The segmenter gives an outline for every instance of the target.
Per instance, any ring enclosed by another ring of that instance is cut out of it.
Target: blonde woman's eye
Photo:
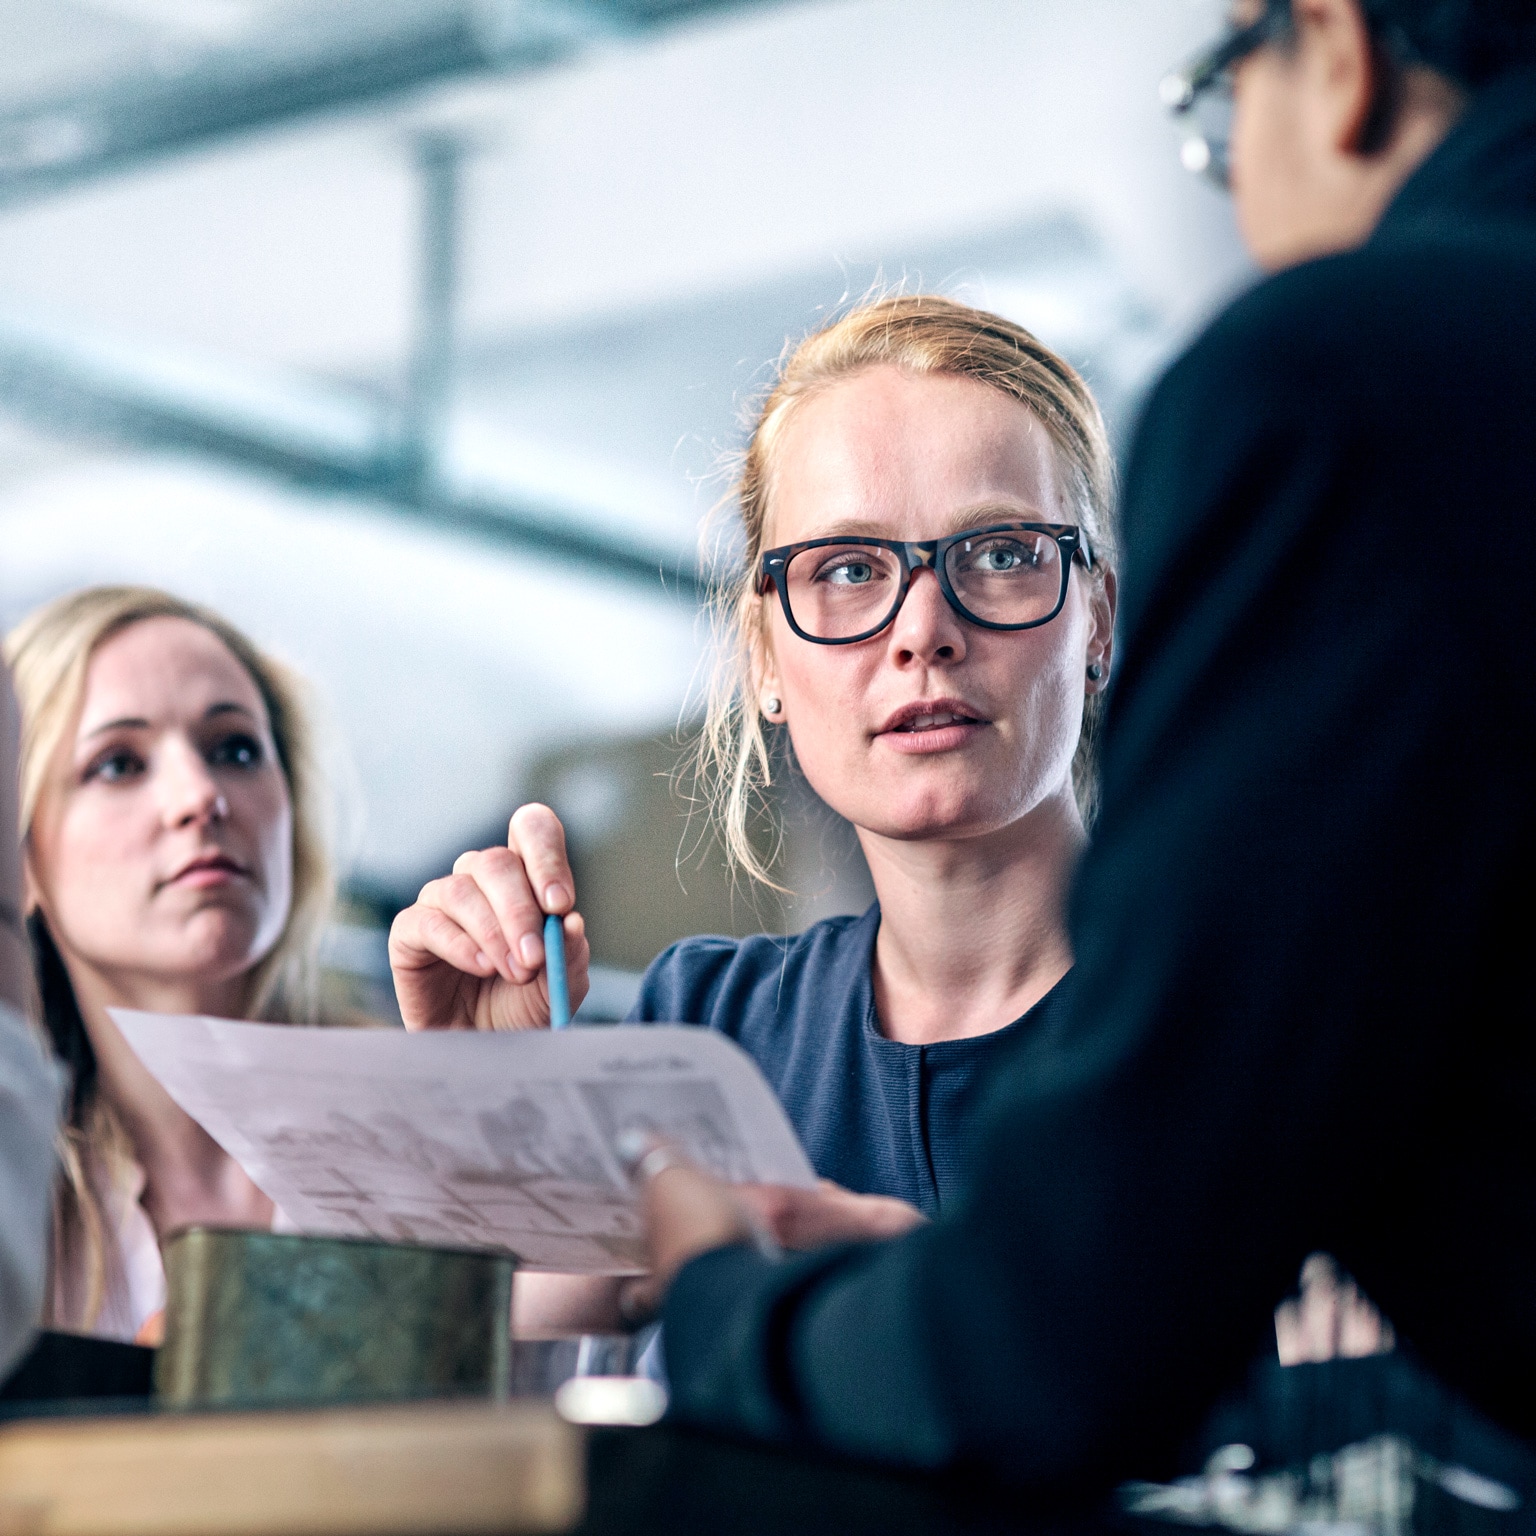
[[[261,743],[253,737],[242,733],[224,739],[213,748],[208,757],[209,765],[221,767],[250,768],[259,767],[265,760],[265,754]]]
[[[93,760],[84,773],[83,780],[87,782],[120,783],[138,776],[144,771],[144,762],[136,753],[124,748],[110,750]]]
[[[983,573],[1006,573],[1038,566],[1040,562],[1035,549],[1020,542],[1011,541],[986,546],[973,552],[970,563],[972,568]]]
[[[832,556],[817,570],[816,581],[834,585],[863,585],[875,581],[882,573],[875,560],[865,553],[854,554],[845,552]]]

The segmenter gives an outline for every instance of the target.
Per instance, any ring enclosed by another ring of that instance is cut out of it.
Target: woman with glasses
[[[818,1192],[763,1191],[764,1215],[788,1245],[890,1235],[945,1208],[964,1183],[979,1093],[1017,1045],[1047,1030],[1063,1005],[1072,959],[1064,923],[1064,895],[1092,813],[1092,729],[1110,672],[1115,596],[1111,461],[1099,412],[1080,376],[1016,324],[938,297],[902,295],[859,308],[801,345],[785,363],[748,443],[736,492],[745,538],[744,564],[726,606],[729,667],[718,684],[703,736],[703,767],[728,855],[752,878],[770,878],[746,831],[763,789],[790,754],[816,793],[857,830],[879,900],[863,917],[828,919],[793,937],[690,938],[665,951],[648,969],[633,1019],[704,1024],[732,1036],[760,1063],[827,1184]],[[559,823],[545,807],[526,806],[513,818],[508,847],[467,854],[395,921],[390,950],[403,1015],[410,1028],[538,1028],[549,1020],[540,929],[544,912],[564,913],[578,1002],[588,957]]]

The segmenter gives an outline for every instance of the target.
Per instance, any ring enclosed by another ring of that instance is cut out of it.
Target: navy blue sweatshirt
[[[888,1040],[878,1030],[872,983],[872,955],[881,915],[877,904],[862,916],[829,918],[792,937],[695,937],[671,946],[650,965],[629,1022],[699,1023],[730,1036],[752,1056],[779,1097],[817,1173],[855,1191],[899,1197],[933,1217],[954,1200],[967,1180],[976,1136],[979,1096],[1004,1072],[1017,1047],[1055,1019],[1066,1007],[1070,976],[1017,1021],[989,1035],[919,1046]]]

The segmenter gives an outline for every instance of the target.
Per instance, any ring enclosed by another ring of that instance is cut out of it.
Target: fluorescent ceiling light
[[[249,35],[278,7],[265,0],[75,0],[83,9],[167,31],[185,34],[207,42],[227,43]]]

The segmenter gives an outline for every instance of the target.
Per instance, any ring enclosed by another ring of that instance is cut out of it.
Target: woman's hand
[[[821,1180],[813,1190],[776,1185],[736,1185],[731,1192],[752,1213],[758,1226],[784,1249],[805,1250],[837,1243],[886,1240],[904,1235],[928,1220],[916,1207],[894,1197],[858,1194],[828,1180]]]
[[[543,936],[545,914],[563,915],[570,1000],[574,1010],[587,994],[590,953],[580,915],[574,911],[575,889],[560,821],[547,806],[532,804],[521,807],[510,820],[507,847],[465,853],[456,861],[452,875],[426,884],[415,903],[395,917],[389,944],[390,961],[403,1021],[408,1029],[514,1030],[547,1027],[550,1016]]]
[[[644,1181],[641,1197],[649,1270],[646,1275],[622,1282],[618,1297],[619,1313],[630,1328],[641,1326],[657,1314],[678,1271],[692,1259],[715,1248],[762,1242],[762,1232],[747,1205],[736,1199],[733,1188],[692,1165],[679,1155]]]
[[[1390,1351],[1396,1346],[1393,1326],[1387,1321],[1329,1255],[1317,1253],[1309,1257],[1302,1268],[1298,1296],[1282,1303],[1275,1313],[1277,1352],[1282,1365],[1361,1357]]]
[[[860,1195],[824,1179],[812,1190],[770,1185],[726,1185],[668,1150],[661,1168],[645,1182],[642,1198],[650,1273],[620,1286],[619,1312],[632,1328],[650,1319],[658,1311],[678,1271],[692,1259],[715,1248],[747,1243],[761,1248],[809,1249],[839,1242],[885,1240],[898,1237],[925,1223],[926,1217],[906,1202],[890,1197]]]

